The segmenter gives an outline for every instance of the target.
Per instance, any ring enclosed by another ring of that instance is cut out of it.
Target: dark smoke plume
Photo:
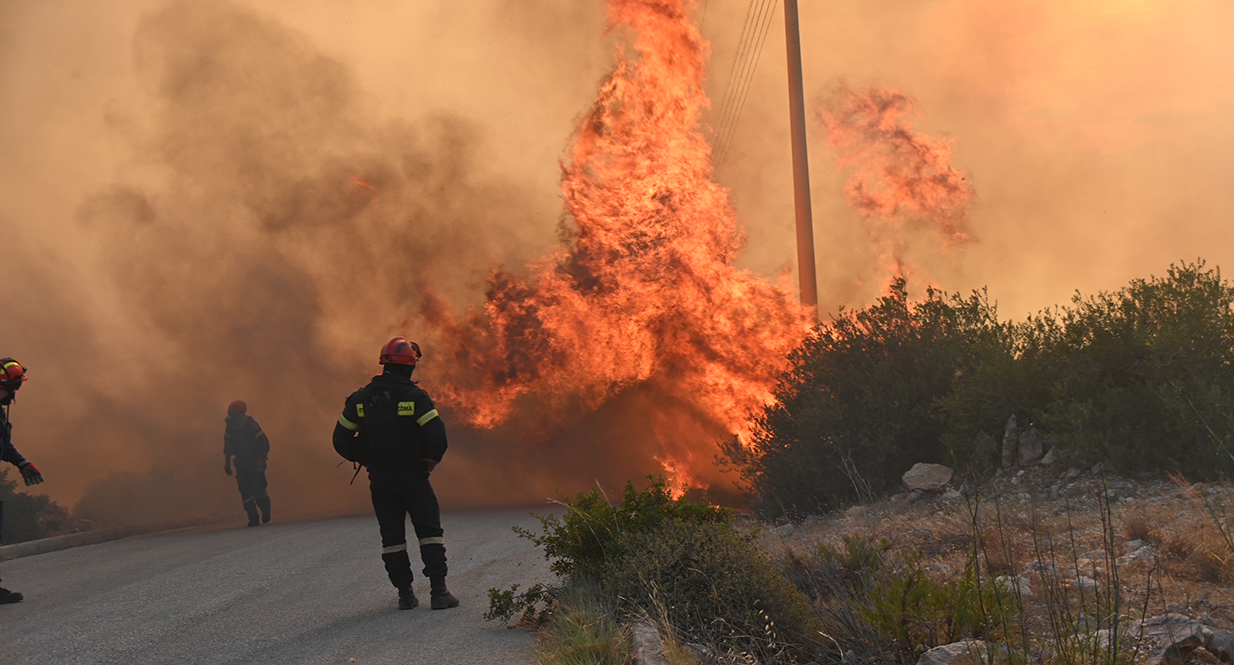
[[[142,139],[143,156],[159,168],[159,182],[140,187],[125,184],[97,194],[79,206],[80,228],[114,257],[101,279],[114,283],[117,313],[143,332],[127,342],[141,348],[142,367],[109,383],[90,415],[90,439],[132,452],[124,461],[143,472],[122,471],[89,486],[79,506],[82,514],[106,521],[148,521],[239,509],[234,484],[222,475],[221,442],[225,404],[244,398],[273,441],[270,468],[271,494],[285,515],[361,510],[367,497],[345,487],[352,470],[340,470],[328,439],[344,398],[375,372],[378,347],[394,332],[420,335],[414,324],[398,328],[429,286],[460,304],[490,266],[518,260],[522,249],[514,228],[531,223],[522,191],[472,174],[483,149],[475,128],[451,115],[426,113],[422,122],[408,123],[373,117],[348,68],[316,50],[298,34],[236,6],[182,1],[144,19],[135,36],[136,71],[159,100],[156,127]],[[485,477],[484,492],[465,497],[470,503],[503,502],[502,488]],[[419,376],[431,390],[435,369],[431,348]],[[449,478],[463,464],[443,465],[443,496],[454,494]],[[467,457],[464,433],[455,427],[456,461]]]

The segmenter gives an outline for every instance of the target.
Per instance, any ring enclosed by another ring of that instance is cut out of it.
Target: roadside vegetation
[[[795,353],[769,407],[756,417],[753,440],[723,444],[723,460],[748,493],[750,512],[736,512],[680,497],[656,477],[613,502],[599,491],[561,498],[563,513],[541,517],[541,531],[522,533],[544,550],[559,583],[491,591],[490,619],[519,620],[536,627],[540,663],[631,663],[649,629],[669,665],[751,663],[1023,663],[1080,664],[1234,662],[1234,492],[1225,482],[1234,466],[1234,289],[1215,270],[1197,262],[1170,268],[1165,277],[1136,280],[1117,292],[1081,298],[1018,323],[1001,321],[985,292],[964,296],[929,291],[921,301],[911,301],[902,282],[865,310],[845,312],[817,328]],[[959,471],[951,483],[932,491],[906,492],[900,477],[916,462],[946,463]],[[1033,433],[1050,453],[1042,459],[1009,459],[1003,442],[1016,431]]]
[[[1144,471],[1172,471],[1203,482],[1229,477],[1234,466],[1234,287],[1201,261],[1170,268],[1165,277],[1134,280],[1120,291],[1085,298],[1077,294],[1070,305],[1044,311],[1020,323],[1002,322],[984,291],[967,297],[930,291],[921,302],[909,302],[903,281],[867,309],[839,314],[830,324],[818,326],[790,358],[791,366],[775,391],[775,402],[756,417],[753,441],[724,443],[726,463],[740,474],[759,512],[769,517],[817,512],[887,493],[915,462],[937,462],[984,474],[999,466],[999,446],[1009,417],[1034,428],[1076,467],[1101,463],[1125,476]]]
[[[89,528],[89,523],[77,517],[44,494],[33,494],[18,490],[17,473],[11,478],[6,467],[0,470],[0,499],[3,503],[3,541],[0,545],[6,545],[81,531]]]

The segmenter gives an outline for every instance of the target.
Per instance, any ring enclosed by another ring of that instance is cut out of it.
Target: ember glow
[[[691,18],[692,0],[609,0],[609,29],[629,32],[632,53],[621,51],[590,112],[581,120],[562,170],[563,246],[528,266],[526,277],[500,268],[490,274],[485,306],[456,317],[441,299],[429,299],[424,311],[437,333],[449,374],[443,402],[455,404],[470,425],[488,429],[512,421],[551,430],[572,413],[594,410],[621,392],[636,387],[655,394],[653,410],[645,415],[660,441],[659,465],[679,484],[706,487],[718,477],[712,461],[719,439],[742,431],[750,410],[766,403],[790,349],[799,342],[808,326],[808,312],[796,303],[794,289],[732,266],[745,241],[725,190],[714,182],[709,148],[699,118],[708,101],[702,86],[709,49]]]
[[[967,211],[972,189],[964,173],[951,165],[952,147],[950,142],[913,131],[911,117],[915,112],[913,101],[898,92],[875,88],[861,94],[843,87],[830,103],[818,111],[818,116],[825,125],[829,142],[839,153],[838,167],[852,170],[843,192],[846,200],[861,213],[868,233],[878,249],[883,269],[893,277],[909,277],[912,271],[903,255],[906,225],[921,224],[937,232],[946,246],[952,248],[971,241],[968,231]]]

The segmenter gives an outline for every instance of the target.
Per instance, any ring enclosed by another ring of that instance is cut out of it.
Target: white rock
[[[917,463],[902,476],[903,483],[911,490],[933,491],[946,486],[952,479],[954,472],[951,468],[938,464]]]
[[[656,628],[650,624],[641,623],[634,625],[632,639],[635,665],[665,665],[666,661],[662,642]]]
[[[917,665],[945,665],[976,663],[982,662],[986,650],[984,641],[978,640],[966,639],[958,642],[933,648],[922,654],[917,662]]]
[[[1020,466],[1028,466],[1036,462],[1042,458],[1044,454],[1044,442],[1039,436],[1034,427],[1030,426],[1028,430],[1019,434],[1018,439],[1018,459]]]
[[[1095,580],[1086,576],[1081,575],[1075,580],[1074,585],[1080,589],[1085,590],[1097,590],[1099,586],[1098,582]]]
[[[1019,597],[1032,597],[1032,592],[1030,583],[1025,577],[1004,575],[996,577],[995,581],[998,586],[1005,591],[1010,592],[1018,591]]]
[[[1036,573],[1053,576],[1057,575],[1057,568],[1051,564],[1039,560],[1029,562],[1025,567],[1025,573]]]
[[[778,536],[782,538],[786,537],[790,535],[794,532],[795,528],[792,524],[785,524],[779,527],[778,527],[773,530]]]
[[[1045,465],[1050,465],[1055,463],[1058,459],[1059,455],[1057,446],[1055,446],[1050,448],[1040,460],[1038,464]]]

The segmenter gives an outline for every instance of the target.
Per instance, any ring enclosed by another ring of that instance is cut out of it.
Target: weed
[[[615,607],[599,589],[587,583],[580,583],[562,589],[553,612],[547,617],[546,624],[550,630],[540,633],[536,649],[539,662],[545,665],[626,665],[631,660],[629,630],[615,619]]]

